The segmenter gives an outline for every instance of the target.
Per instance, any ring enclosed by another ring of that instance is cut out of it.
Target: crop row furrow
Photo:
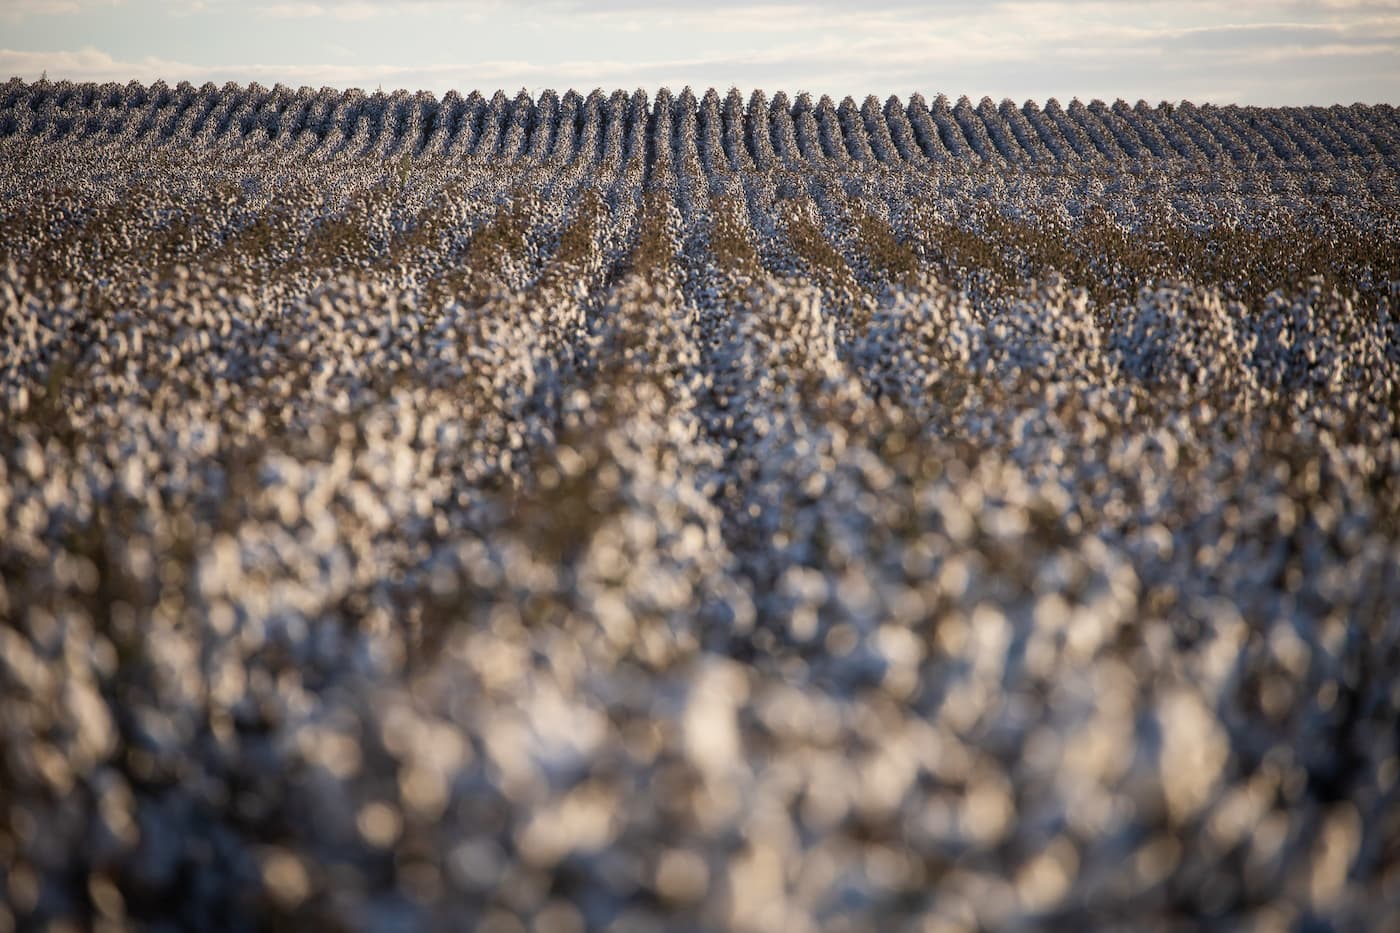
[[[702,163],[713,172],[719,153],[733,170],[848,162],[920,168],[934,162],[970,165],[1160,165],[1199,161],[1319,170],[1341,159],[1393,166],[1397,156],[1397,121],[1392,107],[1269,108],[1091,101],[1039,105],[937,97],[931,105],[922,96],[831,100],[756,91],[746,101],[736,89],[722,97],[711,90],[699,98],[688,92],[663,97],[673,128],[682,109],[694,116]],[[578,159],[591,163],[627,158],[658,113],[641,92],[541,94],[445,95],[299,89],[256,85],[76,84],[14,81],[0,94],[0,136],[52,143],[69,140],[86,143],[293,151],[318,158],[349,155],[415,159],[443,157],[532,162]],[[666,148],[675,153],[681,141],[675,138]],[[648,148],[647,166],[658,156]]]

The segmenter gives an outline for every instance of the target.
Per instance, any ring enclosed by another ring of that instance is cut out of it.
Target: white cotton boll
[[[1323,908],[1334,906],[1344,894],[1352,864],[1359,850],[1363,836],[1363,827],[1355,806],[1345,802],[1333,807],[1326,817],[1314,847],[1308,885],[1308,893],[1313,904]]]
[[[552,866],[569,853],[594,851],[606,845],[614,838],[617,828],[618,802],[610,791],[594,785],[585,785],[548,805],[531,818],[516,835],[516,843],[524,857],[533,865]]]
[[[686,704],[682,722],[685,749],[688,757],[701,771],[717,778],[741,765],[743,750],[736,717],[737,706],[747,697],[747,682],[742,670],[730,662],[714,659],[707,662],[696,674]]]
[[[106,758],[117,745],[118,737],[113,720],[103,699],[93,687],[81,681],[70,680],[65,687],[67,707],[76,727],[76,743],[73,759],[76,766],[87,767]]]
[[[1177,687],[1159,701],[1157,714],[1162,733],[1162,746],[1159,759],[1159,773],[1169,815],[1174,823],[1184,823],[1206,804],[1221,778],[1229,753],[1226,735],[1210,710],[1191,689]]]
[[[239,595],[238,584],[241,574],[241,561],[239,544],[229,535],[220,535],[213,540],[211,547],[199,559],[196,575],[201,593],[207,598],[225,595]]]
[[[43,479],[45,471],[45,460],[42,448],[33,440],[26,437],[21,443],[18,452],[18,460],[21,470],[28,476],[30,480],[36,483]]]

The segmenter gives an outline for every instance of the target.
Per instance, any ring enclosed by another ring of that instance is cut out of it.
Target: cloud
[[[282,19],[315,19],[329,16],[336,19],[355,21],[366,20],[388,12],[385,5],[365,2],[330,4],[299,2],[262,4],[252,8],[258,16]]]
[[[324,16],[327,10],[322,5],[314,3],[278,3],[254,6],[254,12],[259,16],[288,19],[303,19]]]
[[[713,62],[633,62],[604,59],[586,59],[546,64],[517,59],[504,59],[465,64],[413,65],[310,64],[302,65],[234,64],[230,65],[201,65],[155,57],[122,60],[93,47],[75,51],[39,52],[0,49],[0,72],[35,79],[45,70],[51,79],[81,81],[189,81],[193,83],[230,81],[319,85],[408,87],[446,90],[455,87],[518,87],[547,78],[564,80],[562,84],[582,88],[624,86],[674,70],[712,66]]]
[[[590,57],[553,63],[506,57],[467,64],[406,65],[312,64],[290,66],[253,63],[211,66],[151,57],[123,60],[96,49],[51,53],[0,50],[0,72],[35,77],[45,69],[51,78],[100,81],[204,81],[344,87],[428,89],[440,94],[449,89],[558,89],[693,87],[698,91],[713,85],[722,91],[731,86],[834,94],[936,92],[941,89],[956,97],[959,88],[929,82],[924,60],[891,40],[877,46],[868,43],[847,49],[823,48],[816,58],[797,47],[778,47],[761,53],[672,60],[626,60]],[[1085,61],[1071,50],[1055,60],[1007,69],[997,50],[983,50],[981,59],[965,58],[958,68],[973,99],[985,92],[996,98],[1096,97],[1157,100],[1150,81],[1137,85],[1119,78],[1115,62]],[[1169,67],[1177,70],[1181,93],[1172,96],[1200,101],[1277,103],[1286,101],[1268,94],[1302,94],[1296,66],[1288,61],[1278,71],[1213,71],[1186,57],[1174,56]],[[1328,64],[1327,72],[1347,76],[1354,83],[1374,69]],[[1321,47],[1314,54],[1343,62],[1356,50]],[[1387,56],[1374,63],[1394,86],[1400,76]],[[1322,102],[1349,100],[1333,91]],[[879,66],[872,69],[870,56],[878,56]]]
[[[127,0],[4,0],[3,7],[5,13],[17,16],[35,15],[40,16],[69,15],[81,12],[86,9],[123,6]],[[183,0],[187,3],[196,3],[200,0]]]
[[[102,80],[223,81],[428,89],[648,87],[755,87],[834,94],[937,92],[974,96],[1187,99],[1263,103],[1330,103],[1340,98],[1383,100],[1400,96],[1400,2],[1333,0],[1331,4],[1234,0],[1228,4],[1206,0],[993,0],[937,4],[884,0],[859,9],[831,0],[738,5],[738,0],[714,0],[704,5],[646,0],[605,0],[585,6],[576,0],[345,0],[265,0],[253,8],[227,0],[202,0],[211,10],[191,19],[228,25],[251,14],[281,20],[275,28],[285,55],[307,54],[308,59],[288,65],[267,63],[266,33],[240,22],[246,39],[221,44],[230,59],[216,64],[177,54],[167,31],[161,55],[113,55],[100,36],[72,43],[78,51],[37,52],[16,49],[0,52],[0,73]],[[484,27],[463,32],[459,17],[475,17]],[[398,28],[398,45],[383,41]],[[461,35],[490,37],[454,42]]]
[[[96,5],[111,6],[118,5],[121,0],[3,0],[0,4],[0,22],[16,24],[30,18],[48,18],[75,15],[84,8]]]
[[[77,12],[81,5],[79,0],[10,0],[5,6],[3,12],[6,16],[15,18],[34,15],[46,16],[71,14]]]

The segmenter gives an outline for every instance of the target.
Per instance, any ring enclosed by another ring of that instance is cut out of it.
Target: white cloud
[[[326,4],[302,2],[286,2],[260,5],[252,8],[257,15],[270,18],[287,19],[311,19],[329,17],[341,20],[360,21],[370,19],[389,12],[384,5],[364,2],[352,3]]]
[[[113,55],[100,37],[72,42],[80,51],[39,52],[16,49],[0,52],[0,72],[99,80],[236,81],[343,86],[400,86],[433,90],[556,87],[756,86],[839,94],[933,92],[1016,97],[1191,99],[1267,103],[1330,103],[1339,94],[1373,101],[1400,95],[1400,0],[1333,0],[1329,3],[1192,0],[965,0],[935,5],[902,0],[874,0],[868,9],[828,0],[737,5],[740,0],[713,0],[703,5],[650,0],[607,0],[585,6],[576,0],[343,0],[263,0],[252,8],[226,0],[186,0],[185,11],[205,2],[210,12],[190,17],[191,29],[254,14],[282,20],[275,28],[286,46],[311,50],[312,59],[278,66],[259,59],[267,45],[230,41],[221,47],[230,60],[217,64],[178,54],[180,28],[165,23],[158,56]],[[474,17],[483,28],[462,30],[462,17]],[[396,46],[382,40],[407,22]],[[91,3],[95,0],[24,0],[33,3]],[[448,37],[467,34],[472,37],[455,45]]]
[[[121,0],[1,0],[0,5],[0,22],[15,25],[29,18],[48,18],[74,15],[80,12],[85,6],[98,5],[116,6]]]
[[[78,0],[8,0],[2,12],[7,16],[15,18],[32,15],[64,15],[77,12],[81,6]]]
[[[272,18],[299,19],[318,17],[325,15],[326,11],[324,7],[315,3],[279,3],[255,6],[254,10],[258,15]]]

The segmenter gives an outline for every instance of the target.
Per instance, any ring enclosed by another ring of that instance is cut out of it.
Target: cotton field
[[[0,84],[0,929],[576,930],[1389,929],[1400,923],[1400,124],[1393,107],[1282,108],[789,97],[784,93],[386,94],[231,86]]]

